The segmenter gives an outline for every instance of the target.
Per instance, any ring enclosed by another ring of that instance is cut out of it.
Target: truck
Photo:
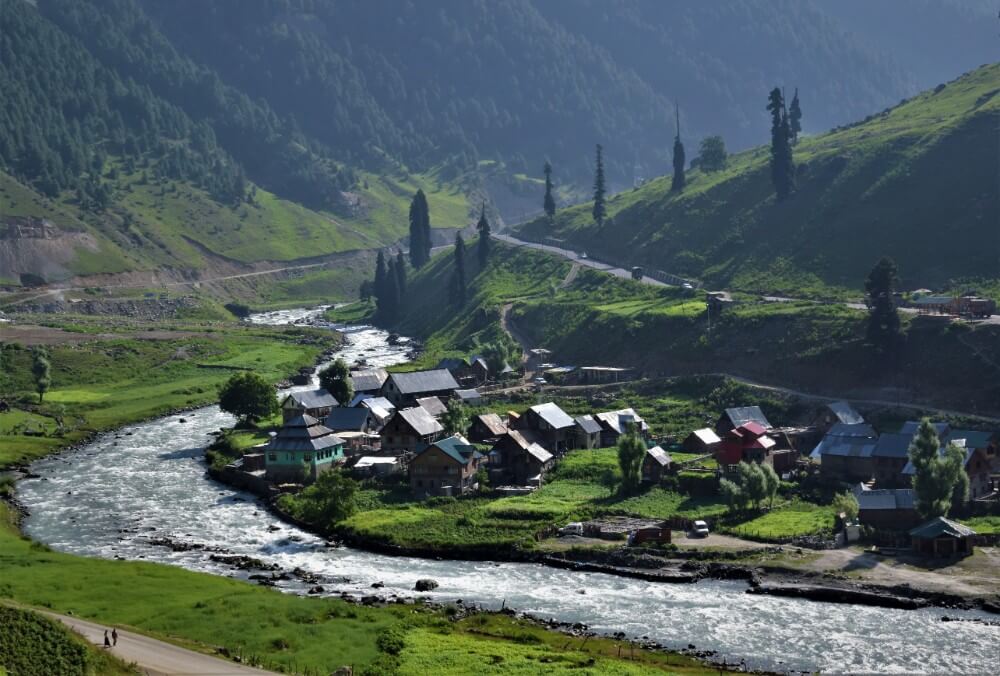
[[[631,275],[633,280],[640,281],[644,278],[644,271],[643,267],[639,266],[633,266],[631,269]]]
[[[992,299],[973,296],[964,296],[956,299],[957,313],[961,316],[975,318],[988,318],[996,313],[996,302]]]

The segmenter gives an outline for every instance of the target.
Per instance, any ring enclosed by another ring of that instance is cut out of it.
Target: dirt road
[[[126,662],[133,662],[148,676],[239,676],[243,675],[264,676],[275,673],[245,666],[181,648],[168,643],[119,629],[117,646],[110,649],[113,654]],[[95,645],[103,646],[104,631],[109,627],[72,617],[50,613],[44,613],[74,630]]]

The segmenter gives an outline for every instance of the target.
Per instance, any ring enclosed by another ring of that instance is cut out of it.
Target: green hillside
[[[904,288],[939,287],[959,279],[1000,277],[1000,197],[998,193],[997,116],[1000,111],[1000,66],[994,63],[859,123],[801,140],[795,148],[797,192],[784,203],[776,203],[770,180],[767,148],[758,148],[730,157],[727,169],[714,174],[692,169],[683,195],[670,194],[670,178],[664,177],[609,199],[609,218],[601,229],[591,219],[589,203],[561,211],[551,226],[543,218],[523,225],[521,234],[531,239],[556,238],[623,264],[640,264],[705,280],[708,284],[745,290],[797,294],[810,291],[828,293],[824,285],[858,290],[867,272],[880,256],[889,255],[898,261]]]

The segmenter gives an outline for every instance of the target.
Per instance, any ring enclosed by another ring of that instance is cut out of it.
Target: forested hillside
[[[525,225],[521,233],[533,239],[556,238],[626,265],[641,264],[736,289],[797,295],[829,293],[828,285],[857,290],[878,258],[884,255],[897,260],[904,289],[965,285],[995,294],[1000,273],[1000,168],[996,150],[1000,93],[1000,64],[981,68],[860,123],[802,139],[793,148],[796,190],[782,203],[775,199],[766,147],[730,156],[727,167],[718,171],[689,170],[684,192],[672,191],[669,176],[609,199],[607,220],[598,227],[587,204],[558,212],[553,223],[541,218]]]

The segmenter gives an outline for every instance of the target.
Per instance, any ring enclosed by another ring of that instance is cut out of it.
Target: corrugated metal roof
[[[366,407],[361,407],[349,408],[339,407],[331,410],[324,421],[324,425],[330,429],[337,432],[350,431],[364,431],[368,425],[373,412]]]
[[[855,491],[855,496],[859,504],[859,508],[864,511],[877,510],[907,510],[914,509],[914,489],[880,489],[872,490]]]
[[[872,457],[876,446],[876,440],[859,437],[846,437],[826,435],[814,449],[810,455],[810,459],[821,460],[823,456],[837,456],[867,458]]]
[[[418,454],[418,457],[432,448],[437,448],[460,464],[468,464],[470,460],[484,457],[465,438],[459,435],[455,435],[438,441],[430,445]]]
[[[970,430],[952,430],[949,438],[958,439],[964,439],[966,448],[987,449],[990,445],[994,436],[993,432]]]
[[[879,438],[872,454],[873,457],[893,458],[901,458],[908,457],[908,449],[913,438],[913,434],[895,433],[884,433]]]
[[[531,455],[540,462],[544,464],[554,457],[550,452],[537,443],[533,443],[525,450]]]
[[[295,403],[298,408],[312,409],[328,407],[338,406],[339,402],[326,389],[320,388],[319,389],[294,392],[290,393],[286,399],[290,399]]]
[[[838,422],[831,427],[827,434],[829,436],[852,437],[861,437],[875,439],[878,435],[872,426],[866,423],[848,424]]]
[[[736,407],[724,409],[726,414],[734,428],[749,422],[756,422],[768,429],[773,427],[766,418],[759,406],[749,406],[747,407]]]
[[[721,443],[721,439],[712,428],[703,428],[702,429],[694,430],[691,434],[704,444],[707,445],[713,445]]]
[[[444,431],[443,428],[439,422],[431,416],[427,410],[418,406],[396,412],[418,435],[424,436]]]
[[[909,434],[912,438],[918,431],[921,421],[908,421],[903,426],[900,431],[901,434]],[[947,436],[950,430],[950,424],[943,422],[931,422],[932,425],[939,437]]]
[[[840,422],[846,424],[860,424],[865,422],[863,416],[859,413],[846,401],[838,401],[828,404],[827,406]]]
[[[632,408],[619,409],[620,410],[597,413],[595,417],[598,421],[618,434],[624,433],[622,426],[622,417],[631,417],[633,421],[638,425],[641,431],[648,431],[649,427],[642,417]]]
[[[386,397],[369,397],[361,401],[360,404],[371,409],[378,408],[391,412],[395,410],[396,406]]]
[[[272,451],[300,451],[319,450],[343,444],[343,440],[335,435],[333,431],[321,424],[314,417],[307,415],[302,415],[294,418],[280,428],[267,444],[267,450]]]
[[[455,391],[455,396],[463,402],[474,401],[482,398],[482,396],[477,389],[471,388],[473,389],[463,389]]]
[[[967,537],[977,534],[974,530],[966,526],[943,517],[937,517],[909,531],[910,537],[927,538],[935,538],[944,535],[948,535],[954,537]]]
[[[574,425],[574,420],[559,407],[555,403],[549,402],[531,407],[531,410],[547,423],[555,429],[563,429]]]
[[[476,419],[492,434],[498,436],[507,432],[507,427],[500,416],[495,413],[487,413],[476,416]]]
[[[439,397],[435,396],[418,398],[416,400],[417,405],[427,410],[434,418],[444,414],[447,410],[446,406]]]
[[[433,370],[404,373],[394,373],[389,376],[401,394],[416,394],[459,389],[459,385],[448,370],[444,369]]]
[[[591,415],[587,414],[575,418],[576,423],[585,434],[595,434],[601,432],[601,427],[598,421]]]
[[[647,449],[646,453],[656,461],[660,466],[665,467],[670,465],[671,461],[670,455],[660,446],[657,445],[652,448]]]

